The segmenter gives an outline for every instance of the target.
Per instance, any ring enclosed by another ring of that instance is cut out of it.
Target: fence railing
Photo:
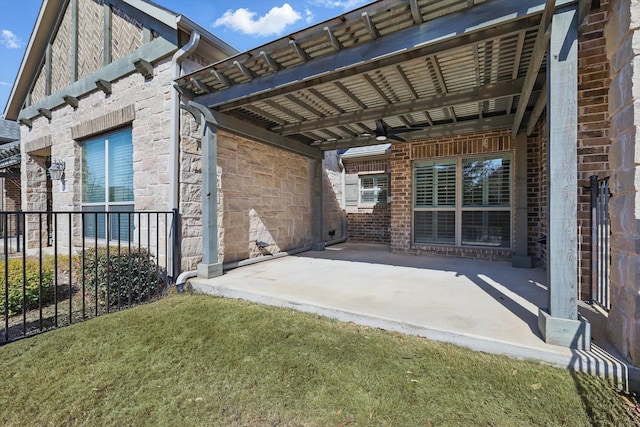
[[[610,292],[610,234],[611,232],[609,214],[609,200],[611,196],[608,177],[600,179],[596,176],[590,176],[591,236],[591,302],[598,304],[607,310],[611,309]]]
[[[21,338],[115,311],[158,298],[176,278],[180,263],[179,220],[177,212],[20,212],[0,212],[0,223],[5,224],[13,221],[22,225],[23,232],[13,237],[6,234],[0,238],[5,249],[0,256],[0,345]]]

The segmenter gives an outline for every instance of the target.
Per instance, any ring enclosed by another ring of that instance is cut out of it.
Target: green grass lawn
[[[173,295],[158,302],[106,316],[0,347],[0,426],[58,425],[285,426],[474,426],[479,425],[502,426],[546,425],[550,426],[635,425],[631,411],[608,383],[588,375],[471,351],[451,345],[339,322],[303,313],[199,295]]]

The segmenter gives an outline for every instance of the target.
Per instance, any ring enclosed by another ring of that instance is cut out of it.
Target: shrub
[[[93,248],[84,250],[84,269],[82,256],[77,257],[74,264],[79,282],[84,277],[86,289],[91,300],[97,297],[99,304],[114,306],[139,302],[156,295],[164,289],[165,270],[158,266],[154,260],[154,256],[150,254],[148,250],[141,248],[120,248],[110,247],[108,255],[106,246],[97,249]]]
[[[0,262],[0,313],[4,313],[5,303],[8,302],[8,311],[10,316],[22,312],[23,308],[27,310],[39,307],[41,295],[43,306],[52,302],[53,298],[53,279],[54,273],[53,266],[43,262],[42,269],[42,284],[40,287],[40,270],[39,261],[33,260],[25,260],[25,270],[26,274],[23,278],[23,259],[9,259],[8,263]],[[5,272],[8,268],[8,296],[6,290]],[[23,285],[24,287],[24,301],[23,298]],[[26,281],[22,280],[26,277]]]

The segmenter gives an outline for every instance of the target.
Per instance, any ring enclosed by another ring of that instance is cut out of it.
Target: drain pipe
[[[179,212],[179,176],[180,162],[179,155],[180,133],[180,95],[174,87],[171,92],[170,109],[170,147],[169,160],[170,186],[169,190],[170,210],[177,213]],[[180,78],[182,69],[181,64],[184,57],[195,51],[200,41],[200,32],[192,31],[189,42],[174,53],[171,63],[172,73],[172,80]],[[182,272],[176,280],[176,287],[178,292],[182,292],[184,284],[188,278],[196,276],[196,271]],[[174,236],[175,240],[179,236]]]
[[[170,144],[170,209],[179,209],[179,202],[178,198],[179,190],[179,155],[180,133],[180,95],[174,87],[171,93]],[[173,54],[172,60],[172,80],[178,79],[181,75],[181,63],[183,58],[194,51],[197,47],[200,41],[200,33],[194,30],[191,34],[189,42]]]

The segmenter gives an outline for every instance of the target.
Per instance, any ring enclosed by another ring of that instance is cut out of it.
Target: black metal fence
[[[35,334],[157,299],[176,278],[179,264],[179,220],[177,212],[0,212],[0,223],[6,224],[12,221],[22,224],[23,232],[12,238],[6,234],[0,238],[6,249],[0,257],[0,345]]]
[[[609,214],[609,200],[611,196],[608,177],[600,179],[596,176],[590,176],[591,236],[591,302],[598,304],[607,310],[611,309],[610,292],[610,267],[611,263],[610,252],[610,234],[611,232]]]

